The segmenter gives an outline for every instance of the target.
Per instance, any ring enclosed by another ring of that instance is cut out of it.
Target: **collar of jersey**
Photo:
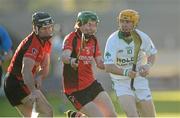
[[[121,39],[126,43],[129,45],[133,40],[132,39],[130,40],[125,40],[125,38],[122,33],[123,32],[119,31],[118,34],[119,39]]]
[[[37,35],[33,32],[34,35],[37,40],[38,40],[42,47],[45,47],[45,45],[47,42],[50,43],[49,41],[45,41],[44,44],[43,44]]]

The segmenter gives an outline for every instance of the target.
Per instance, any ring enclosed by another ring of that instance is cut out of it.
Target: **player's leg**
[[[136,105],[136,101],[134,96],[128,95],[120,95],[122,96],[118,96],[120,103],[121,106],[124,112],[126,113],[127,117],[138,117],[139,116],[137,110]]]
[[[22,104],[15,106],[15,107],[19,113],[20,114],[25,117],[31,117],[31,116],[32,111],[33,103],[29,98],[29,96],[25,97],[22,101]]]
[[[107,93],[105,92],[101,85],[101,84],[96,81],[89,87],[89,88],[87,92],[87,95],[89,95],[89,100],[91,101],[89,105],[88,103],[86,106],[87,108],[87,106],[90,107],[90,105],[94,107],[96,108],[94,109],[90,108],[89,107],[87,112],[89,112],[89,110],[95,114],[100,117],[99,115],[102,114],[104,118],[105,117],[115,117],[117,116],[115,110],[115,109],[111,100]],[[88,113],[91,114],[93,113]]]
[[[137,111],[136,104],[136,100],[135,96],[134,91],[131,90],[130,85],[130,81],[132,80],[128,79],[122,80],[124,79],[120,80],[114,80],[113,83],[114,81],[114,85],[113,87],[119,100],[120,104],[121,107],[126,114],[127,117],[137,117],[139,116]]]
[[[16,107],[21,114],[26,117],[30,117],[32,112],[33,103],[36,102],[36,108],[35,108],[37,112],[38,112],[40,117],[53,117],[53,113],[52,109],[50,105],[40,90],[37,90],[35,91],[37,95],[38,94],[37,98],[35,98],[37,99],[32,101],[31,96],[31,94],[23,99],[21,102],[23,103],[21,104],[16,106]]]
[[[92,101],[94,102],[89,102],[89,103],[82,107],[80,111],[90,117],[115,117],[117,116],[115,110],[111,101],[109,97],[106,92],[102,92],[95,98],[96,99]]]
[[[75,94],[68,95],[66,94],[68,98],[74,106],[78,111],[75,111],[69,110],[65,112],[66,116],[70,118],[75,116],[88,117],[103,117],[103,115],[96,105],[92,102],[91,103],[88,99],[89,102],[87,102],[86,98],[85,98],[81,95],[73,95]],[[83,98],[85,99],[82,99]]]
[[[96,105],[96,104],[92,102],[91,90],[91,88],[94,86],[91,86],[83,90],[76,92],[75,92],[71,94],[66,94],[67,97],[76,109],[84,114],[89,117],[103,117],[103,115]]]
[[[142,100],[144,101],[140,101],[138,104],[138,110],[140,114],[141,117],[155,117],[156,115],[156,113],[154,105],[152,100],[146,100],[148,101]]]
[[[25,105],[19,105],[15,107],[19,113],[20,115],[21,113],[21,116],[27,117],[31,117],[32,109],[33,108],[29,108]]]
[[[108,92],[102,91],[104,92],[100,92],[98,95],[93,101],[101,111],[104,115],[106,117],[117,117],[117,115],[115,111],[115,109],[111,100],[108,94],[106,93]]]
[[[53,117],[53,110],[51,106],[47,100],[44,96],[41,91],[38,91],[39,96],[40,97],[36,99],[36,101],[37,109],[36,109],[39,114],[40,117]]]
[[[17,77],[11,74],[7,73],[5,77],[4,88],[4,90],[5,94],[9,101],[11,105],[15,107],[22,116],[26,117],[30,117],[31,115],[32,107],[32,103],[31,101],[27,102],[22,102],[23,99],[27,100],[26,99],[28,98],[28,94],[31,94],[24,89],[25,87],[22,81],[18,79],[17,78]]]
[[[142,80],[138,79],[140,80],[136,83],[135,84],[137,85],[138,84],[140,88],[139,90],[136,86],[136,89],[137,88],[135,92],[136,96],[138,100],[138,110],[141,117],[155,117],[156,115],[155,107],[153,101],[152,102],[152,97],[151,92],[149,88],[147,79],[140,79]]]
[[[75,92],[71,94],[66,94],[67,97],[75,107],[75,108],[83,113],[89,117],[103,117],[105,116],[101,110],[98,106],[98,104],[97,104],[92,100],[95,100],[98,95],[103,91],[104,91],[104,90],[100,84],[96,81],[94,81],[90,86],[85,89],[84,89],[80,91]],[[102,97],[101,94],[100,96]]]
[[[5,94],[11,104],[11,105],[16,107],[20,113],[21,114],[25,117],[30,117],[32,111],[33,101],[32,101],[30,92],[27,87],[21,79],[17,79],[17,77],[11,74],[6,74],[5,80],[4,87]],[[52,110],[47,102],[47,101],[42,94],[40,90],[36,90],[37,93],[36,93],[38,101],[37,104],[37,112],[39,108],[40,109],[39,111],[40,115],[44,116],[43,114],[47,115],[47,117],[50,116],[52,116]]]
[[[104,116],[101,112],[100,110],[94,102],[90,102],[84,106],[80,109],[80,112],[84,113],[89,117],[104,117]]]

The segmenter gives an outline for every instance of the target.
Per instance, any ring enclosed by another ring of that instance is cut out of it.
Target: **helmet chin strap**
[[[85,38],[86,39],[88,39],[92,36],[88,34],[84,34]]]
[[[91,34],[88,33],[83,34],[85,35],[85,39],[88,41],[90,39],[94,37],[95,31],[94,33],[89,33]]]
[[[37,36],[39,32],[39,29],[36,25],[34,31]]]
[[[40,37],[39,36],[38,34],[39,39],[43,40],[44,41],[48,41],[51,37],[52,39],[52,36],[48,36]]]
[[[44,41],[48,41],[51,37],[52,39],[52,37],[54,33],[52,33],[48,36],[44,36],[40,37],[39,34],[39,27],[36,26],[35,29],[35,31],[34,31],[37,37],[42,40]]]
[[[92,39],[95,37],[94,35],[84,34],[85,38],[85,41],[89,41],[87,40]]]
[[[40,37],[39,35],[39,38],[45,41],[47,41],[53,37],[54,33],[52,33],[48,36],[44,36]]]
[[[91,35],[87,33],[84,33],[85,41],[87,41],[92,38],[94,38],[94,35],[92,33]],[[77,32],[81,35],[83,32],[79,29],[77,29]]]

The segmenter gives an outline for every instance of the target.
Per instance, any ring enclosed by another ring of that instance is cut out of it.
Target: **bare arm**
[[[101,56],[97,56],[99,57],[95,57],[96,66],[100,69],[104,70],[105,68],[103,61]]]
[[[143,77],[145,77],[149,74],[150,70],[150,69],[153,65],[155,61],[156,55],[154,54],[155,55],[150,55],[147,59],[147,64],[143,65],[139,67],[139,74]]]
[[[63,51],[62,54],[62,62],[66,64],[70,64],[70,60],[71,56],[70,58],[72,51],[68,49],[67,49]]]
[[[25,83],[31,91],[35,90],[35,83],[34,78],[32,72],[33,66],[34,68],[35,61],[30,58],[26,57],[23,58],[22,67],[22,72],[23,78]]]
[[[112,64],[105,64],[105,68],[106,72],[114,74],[123,76],[127,76],[131,78],[135,78],[136,76],[136,72],[131,70],[121,69],[123,68],[118,68],[116,65]]]
[[[42,85],[42,80],[46,78],[49,72],[50,59],[50,55],[48,54],[46,54],[44,59],[42,63],[40,64],[40,68],[39,72],[37,72],[35,79],[35,84],[37,89],[40,89]]]
[[[147,64],[151,64],[151,66],[154,64],[156,57],[155,53],[154,55],[150,55],[147,60]]]
[[[50,54],[46,54],[45,57],[45,58],[41,64],[41,68],[39,72],[38,71],[38,75],[39,75],[41,79],[45,79],[45,76],[46,78],[49,72],[50,58]]]
[[[72,52],[71,50],[67,49],[63,51],[62,54],[62,62],[66,64],[71,64],[71,65],[75,70],[78,66],[78,62],[76,62],[77,59],[76,58],[72,58],[70,57]]]
[[[121,68],[116,67],[116,65],[112,64],[105,64],[105,68],[106,72],[119,75],[123,75],[123,71],[125,71]]]

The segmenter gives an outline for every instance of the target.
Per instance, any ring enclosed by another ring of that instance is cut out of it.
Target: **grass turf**
[[[153,91],[153,97],[158,117],[180,117],[180,91]],[[64,100],[58,95],[50,95],[51,94],[47,95],[48,102],[50,102],[53,107],[54,111],[54,116],[57,117],[64,117],[64,111],[70,109],[74,109],[70,103],[69,102],[69,101],[64,102]],[[6,98],[7,97],[0,97],[0,107],[1,105],[0,112],[0,117],[18,117],[20,116],[16,110],[16,109],[11,106]],[[117,102],[117,98],[116,98],[114,93],[112,93],[111,96],[112,99],[116,109],[116,110],[121,118],[122,117],[125,116],[125,115]]]

